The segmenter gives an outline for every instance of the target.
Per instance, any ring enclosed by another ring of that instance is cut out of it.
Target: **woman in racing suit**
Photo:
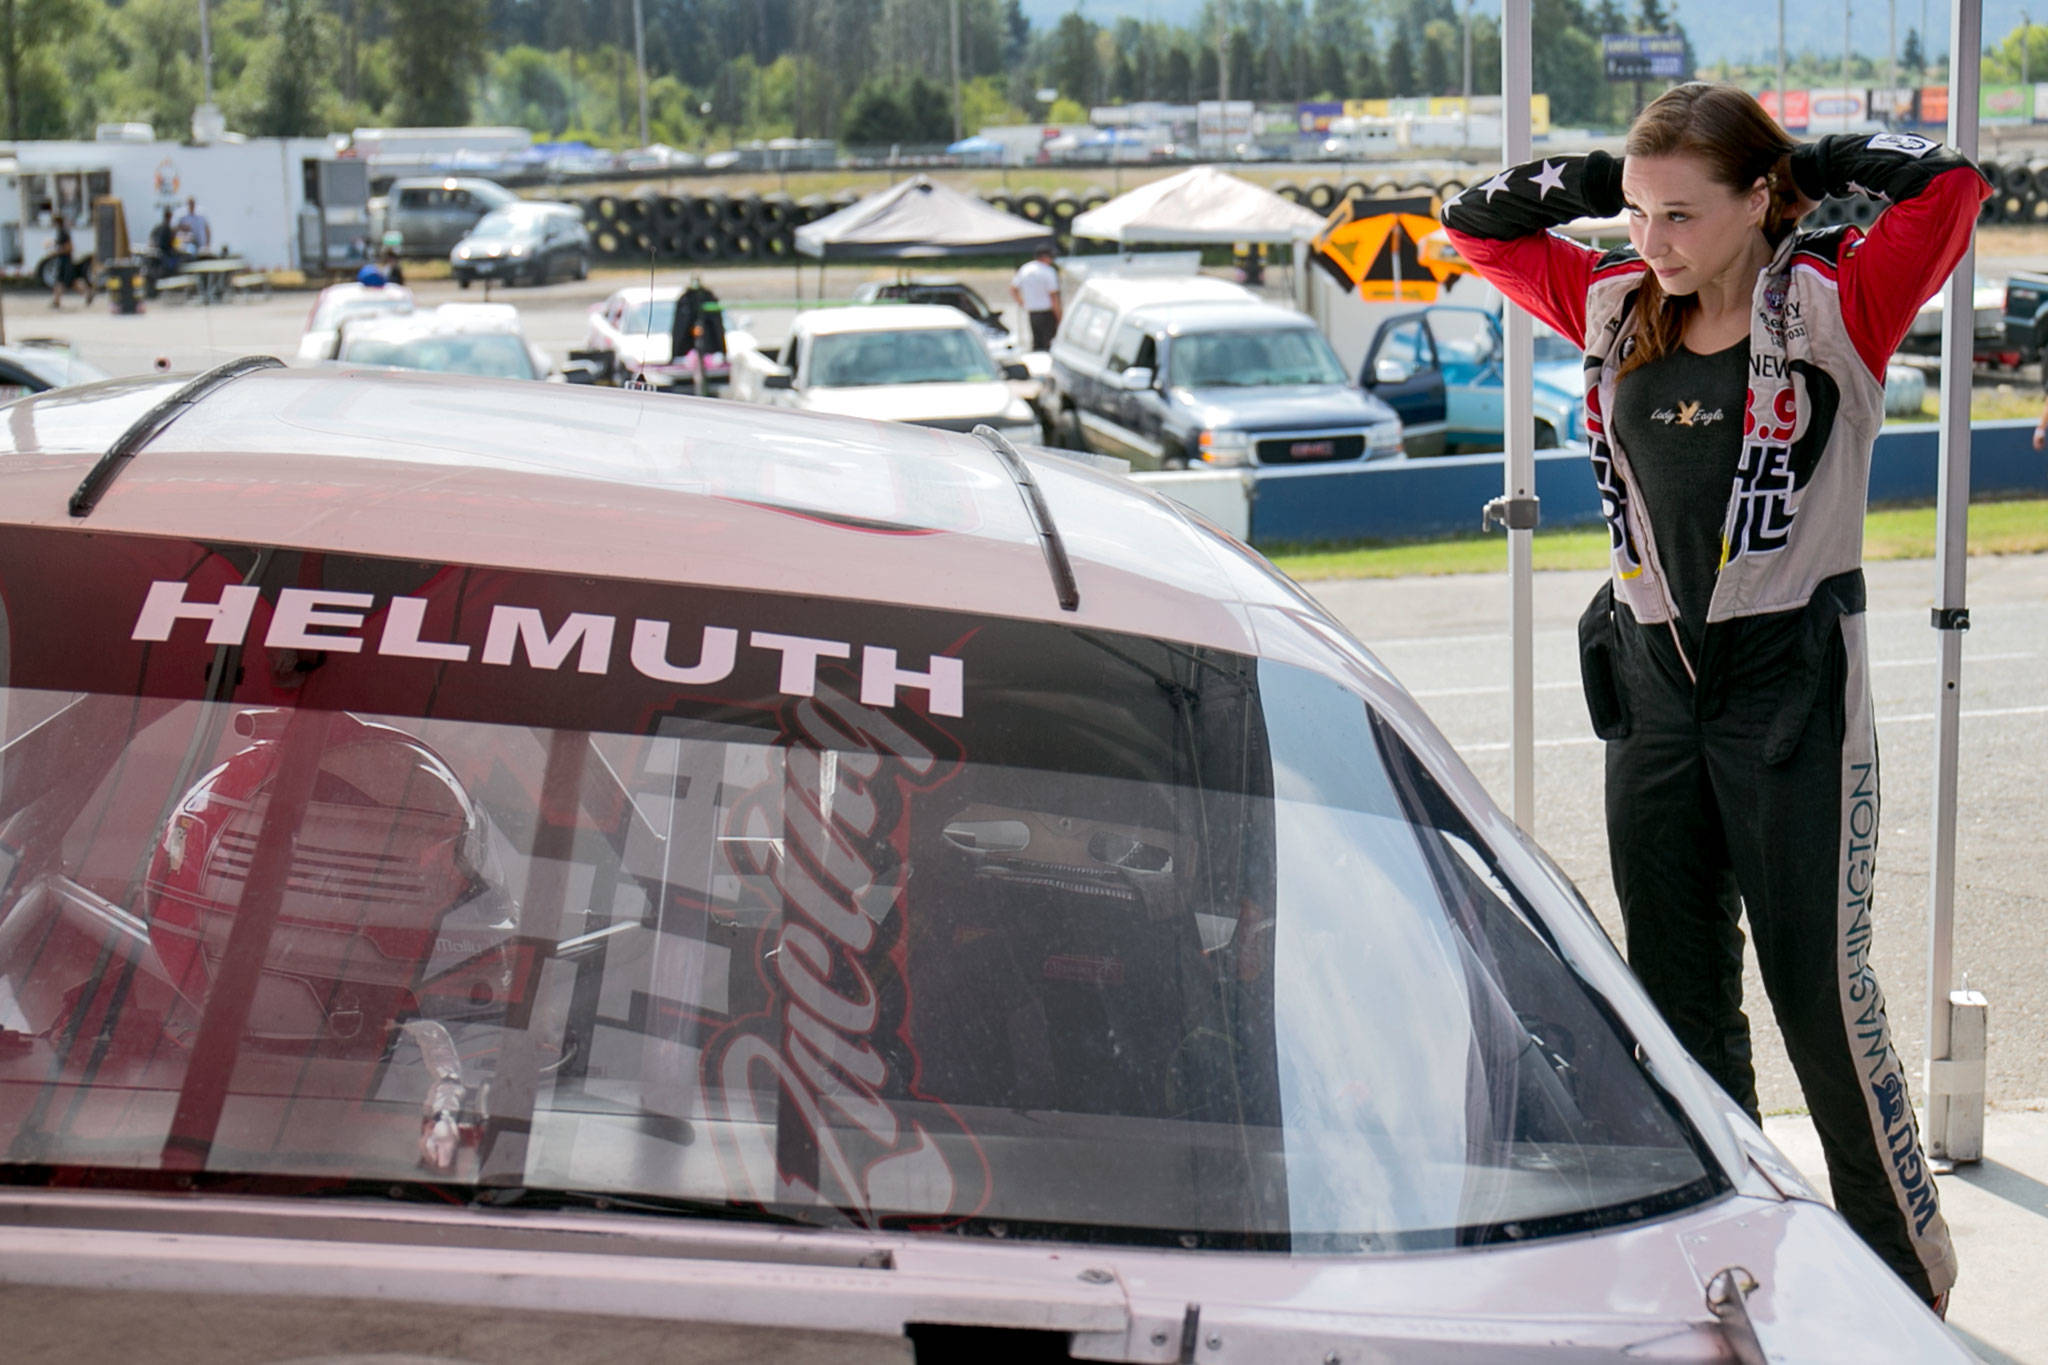
[[[1446,204],[1442,220],[1460,253],[1510,298],[1585,349],[1587,440],[1611,535],[1612,575],[1580,622],[1582,674],[1595,730],[1605,741],[1609,850],[1633,968],[1683,1043],[1753,1118],[1758,1110],[1742,991],[1742,915],[1746,911],[1764,981],[1823,1146],[1836,1205],[1867,1243],[1940,1312],[1957,1269],[1869,958],[1871,881],[1878,825],[1877,758],[1867,675],[1861,545],[1872,443],[1882,421],[1885,364],[1916,313],[1965,252],[1987,184],[1968,160],[1922,137],[1891,133],[1792,143],[1747,93],[1697,82],[1663,94],[1632,125],[1621,160],[1599,151],[1512,166]],[[1820,198],[1861,192],[1888,205],[1866,234],[1850,226],[1797,233],[1796,220]],[[1601,253],[1547,231],[1570,220],[1627,213],[1632,246]]]

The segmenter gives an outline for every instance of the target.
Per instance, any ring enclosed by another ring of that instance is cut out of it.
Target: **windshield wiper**
[[[515,1186],[490,1186],[476,1189],[467,1203],[471,1208],[544,1210],[583,1209],[662,1215],[823,1229],[835,1225],[836,1221],[807,1217],[770,1208],[710,1199],[618,1193],[592,1190]]]

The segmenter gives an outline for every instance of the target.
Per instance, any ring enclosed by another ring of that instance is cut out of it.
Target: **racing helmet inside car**
[[[248,1029],[252,1040],[375,1056],[407,1018],[424,1013],[440,1018],[502,1013],[511,983],[507,941],[516,924],[516,908],[496,875],[491,824],[450,768],[425,742],[398,729],[344,714],[332,715],[304,814],[292,830],[267,828],[291,711],[253,708],[234,715],[233,732],[248,742],[187,789],[161,832],[148,867],[144,904],[152,944],[181,993],[199,1003],[215,985],[263,840],[289,838],[291,850],[275,921],[253,998]]]

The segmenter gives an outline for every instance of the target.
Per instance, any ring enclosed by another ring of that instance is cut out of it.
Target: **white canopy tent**
[[[1183,244],[1246,242],[1271,243],[1307,242],[1323,228],[1323,217],[1272,192],[1207,164],[1143,185],[1073,219],[1074,236],[1130,243]]]
[[[1922,1093],[1926,1104],[1925,1142],[1931,1159],[1961,1163],[1982,1159],[1985,1002],[1980,994],[1952,991],[1957,778],[1962,631],[1966,629],[1967,524],[1970,480],[1974,246],[1963,257],[1945,286],[1936,575],[1932,624],[1937,633],[1935,771],[1929,903],[1928,1026]],[[1506,309],[1505,366],[1506,440],[1504,496],[1488,505],[1487,515],[1506,524],[1509,543],[1513,814],[1518,825],[1534,829],[1534,729],[1532,532],[1537,523],[1531,407],[1533,358],[1529,315],[1510,304]],[[1978,150],[1982,0],[1951,0],[1948,144],[1975,160]],[[1513,166],[1531,158],[1531,5],[1529,0],[1502,0],[1503,164]]]

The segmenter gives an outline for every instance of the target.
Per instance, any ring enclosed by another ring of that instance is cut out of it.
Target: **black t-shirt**
[[[1632,469],[1641,506],[1648,512],[1661,566],[1678,609],[1680,630],[1693,657],[1697,657],[1723,551],[1723,528],[1741,453],[1749,350],[1748,339],[1706,356],[1681,346],[1670,354],[1635,368],[1618,380],[1613,428]]]

